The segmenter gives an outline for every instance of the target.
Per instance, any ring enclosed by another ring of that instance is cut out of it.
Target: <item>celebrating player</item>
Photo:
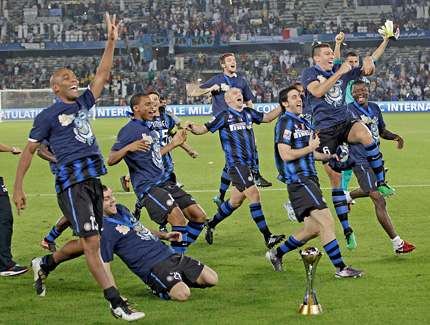
[[[216,215],[205,223],[206,231],[206,240],[211,245],[213,241],[213,233],[217,224],[232,214],[243,202],[247,198],[250,203],[249,208],[253,219],[257,225],[264,238],[267,247],[271,248],[284,239],[284,235],[277,236],[272,234],[267,225],[261,205],[260,193],[254,182],[253,171],[255,167],[255,160],[254,149],[255,145],[253,128],[253,124],[268,123],[277,117],[281,111],[281,106],[267,114],[260,113],[253,109],[248,107],[243,108],[243,96],[240,89],[236,88],[231,88],[225,92],[225,101],[229,108],[213,117],[210,121],[203,125],[196,125],[188,120],[185,124],[185,128],[194,134],[199,135],[205,134],[209,131],[214,132],[219,130],[221,142],[225,154],[227,170],[233,186],[232,191],[231,198],[221,204]]]
[[[283,255],[304,245],[307,241],[320,235],[322,243],[326,252],[336,269],[336,278],[359,277],[366,272],[352,269],[344,264],[341,253],[334,231],[334,222],[321,191],[313,158],[326,161],[336,155],[320,153],[314,150],[320,146],[320,141],[313,128],[307,121],[299,117],[302,112],[302,100],[299,92],[294,86],[281,91],[279,95],[279,101],[285,112],[279,118],[275,128],[275,156],[277,168],[279,172],[278,179],[287,184],[288,193],[297,218],[300,223],[304,221],[305,227],[297,231],[284,243],[277,248],[266,253],[266,257],[272,264],[276,271],[285,271],[282,259]]]
[[[397,235],[387,211],[385,199],[376,187],[376,178],[366,158],[365,149],[361,143],[356,145],[349,145],[349,151],[350,157],[355,163],[353,171],[357,178],[360,188],[351,192],[347,197],[351,200],[359,197],[370,196],[375,206],[376,214],[379,222],[390,238],[393,245],[394,252],[398,254],[411,252],[416,247],[403,240]],[[356,80],[352,85],[351,91],[355,101],[347,106],[354,115],[358,117],[370,130],[375,141],[379,145],[379,137],[388,140],[396,141],[398,149],[402,149],[404,142],[402,137],[389,131],[386,126],[379,106],[375,103],[368,101],[369,90],[367,84],[361,80]]]
[[[145,314],[133,308],[121,299],[119,291],[113,286],[100,256],[100,234],[103,223],[102,209],[103,199],[102,187],[99,177],[107,173],[100,150],[88,119],[88,112],[100,95],[109,77],[115,45],[118,35],[118,29],[122,21],[115,25],[116,14],[111,21],[107,12],[106,19],[108,34],[105,51],[95,76],[88,89],[80,97],[78,91],[78,81],[75,74],[66,68],[56,71],[51,78],[51,86],[56,96],[56,103],[44,110],[36,117],[26,146],[18,165],[15,183],[13,200],[20,214],[22,209],[27,208],[27,200],[22,187],[25,174],[29,167],[35,152],[43,140],[48,141],[57,159],[58,171],[56,178],[57,197],[61,210],[74,229],[74,234],[80,239],[70,241],[52,255],[47,255],[42,258],[38,257],[32,260],[36,291],[39,296],[44,296],[46,291],[45,283],[48,275],[61,263],[79,256],[85,254],[88,267],[104,292],[105,298],[110,302],[112,314],[117,317],[130,321],[142,318]]]
[[[163,243],[159,239],[171,241],[181,241],[181,233],[177,232],[162,233],[145,228],[139,221],[133,217],[125,206],[120,204],[115,204],[115,198],[111,190],[103,185],[104,201],[103,205],[104,225],[103,235],[101,239],[101,256],[114,284],[113,278],[110,268],[110,262],[114,257],[114,253],[120,257],[130,270],[149,286],[154,295],[167,300],[186,301],[190,295],[190,287],[202,288],[214,286],[218,283],[217,273],[199,261],[178,253]]]

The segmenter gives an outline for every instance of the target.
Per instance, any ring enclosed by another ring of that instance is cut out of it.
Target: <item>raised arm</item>
[[[341,60],[340,50],[344,39],[344,34],[345,33],[341,32],[337,35],[336,34],[335,40],[336,42],[334,50],[334,60],[336,61]]]
[[[194,89],[190,95],[192,97],[200,97],[210,92],[215,92],[219,91],[220,88],[218,84],[214,84],[212,87],[208,88],[202,88],[198,87]]]
[[[282,108],[283,107],[279,106],[274,110],[273,110],[268,113],[264,115],[262,122],[265,123],[270,123],[272,121],[282,113]]]
[[[96,73],[94,80],[91,82],[90,87],[91,90],[95,99],[98,99],[102,92],[104,88],[104,86],[108,80],[113,60],[114,49],[115,47],[115,43],[118,37],[118,29],[122,22],[122,20],[117,24],[115,26],[116,15],[114,14],[111,22],[108,12],[106,15],[106,21],[108,33],[108,38],[103,56],[99,66]]]
[[[28,207],[25,194],[23,190],[23,183],[24,177],[27,171],[31,164],[31,162],[35,152],[39,146],[41,142],[33,142],[29,141],[24,149],[24,150],[18,164],[17,170],[14,187],[13,201],[16,205],[18,212],[19,216],[22,210]]]
[[[377,49],[373,52],[372,56],[374,60],[378,61],[380,57],[381,57],[385,50],[388,44],[389,40],[388,36],[382,35],[383,39],[383,41]]]

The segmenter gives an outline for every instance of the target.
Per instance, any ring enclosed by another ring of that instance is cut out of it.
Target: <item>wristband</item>
[[[371,58],[372,59],[374,63],[378,62],[377,58],[376,60],[372,55]]]
[[[16,152],[16,147],[12,147],[13,149],[14,150],[10,152],[13,154]]]

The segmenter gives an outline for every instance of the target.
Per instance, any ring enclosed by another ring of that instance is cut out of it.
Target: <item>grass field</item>
[[[203,235],[188,249],[187,254],[202,261],[218,273],[220,283],[216,287],[203,290],[192,289],[190,300],[184,303],[161,300],[149,294],[145,284],[127,269],[117,257],[112,264],[112,270],[121,293],[147,314],[143,322],[154,324],[276,324],[284,323],[307,324],[321,323],[326,324],[430,324],[430,310],[427,305],[430,295],[430,264],[428,234],[430,227],[430,213],[427,209],[430,195],[430,129],[430,113],[388,114],[384,116],[389,129],[405,138],[405,149],[398,151],[393,142],[382,141],[382,149],[388,170],[387,179],[390,185],[396,188],[396,195],[388,200],[388,210],[398,234],[418,248],[410,254],[398,257],[394,254],[390,240],[377,221],[372,203],[369,199],[360,199],[350,213],[350,222],[356,234],[358,250],[347,251],[341,226],[336,217],[336,232],[346,264],[367,271],[366,275],[358,279],[335,279],[333,266],[325,254],[320,262],[317,273],[316,291],[324,313],[316,316],[304,316],[297,313],[305,292],[306,283],[303,264],[297,251],[284,256],[284,266],[288,272],[275,272],[264,256],[267,250],[246,204],[215,229],[213,246],[207,245]],[[60,265],[48,278],[46,298],[38,297],[33,289],[33,271],[17,277],[0,277],[0,324],[104,324],[119,323],[110,314],[108,305],[82,257]],[[29,208],[18,217],[14,206],[15,221],[12,248],[15,261],[22,265],[29,265],[31,258],[47,254],[38,244],[61,215],[56,200],[54,182],[47,163],[36,156],[25,178],[24,189],[28,197]],[[200,137],[189,135],[188,144],[200,154],[194,161],[180,148],[174,154],[178,178],[210,217],[217,211],[211,198],[216,194],[224,161],[217,134],[208,134]],[[256,126],[262,175],[273,183],[272,187],[261,190],[262,202],[268,224],[273,233],[290,235],[302,226],[289,220],[282,205],[288,198],[285,185],[275,179],[277,174],[273,156],[273,124]],[[107,156],[120,128],[126,123],[126,119],[97,119],[92,125],[104,156]],[[32,122],[5,122],[0,124],[0,142],[24,148]],[[102,181],[114,191],[117,201],[131,208],[135,200],[134,194],[123,192],[118,178],[127,172],[125,162],[108,169]],[[18,158],[6,153],[0,153],[1,172],[12,198],[13,186]],[[321,185],[333,214],[328,178],[318,163]],[[60,246],[72,238],[69,229],[56,241]],[[147,227],[157,227],[145,214],[141,220]],[[323,251],[319,238],[307,243]],[[199,124],[208,121],[207,117],[189,118]],[[357,184],[353,176],[351,188]]]

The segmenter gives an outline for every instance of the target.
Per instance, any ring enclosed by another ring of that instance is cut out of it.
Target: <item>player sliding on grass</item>
[[[267,247],[271,248],[283,240],[286,235],[273,235],[270,231],[266,223],[261,204],[260,194],[257,187],[254,182],[253,170],[255,167],[255,142],[253,128],[253,124],[268,123],[277,117],[281,112],[281,106],[267,114],[260,113],[253,109],[248,107],[243,108],[243,97],[239,88],[230,88],[225,94],[225,101],[229,107],[228,109],[219,113],[204,125],[196,125],[192,122],[188,121],[184,124],[186,129],[197,135],[205,134],[209,131],[213,133],[219,129],[220,137],[225,156],[228,173],[233,185],[230,199],[221,204],[216,215],[205,222],[206,232],[205,238],[210,245],[213,241],[213,233],[217,224],[232,214],[243,202],[247,198],[250,203],[249,208],[253,219],[257,225],[264,238]]]
[[[100,236],[103,225],[102,209],[103,205],[103,195],[100,176],[107,173],[98,144],[88,119],[88,112],[100,95],[109,76],[113,58],[115,43],[118,37],[118,29],[122,21],[115,25],[116,15],[111,21],[109,16],[106,12],[106,20],[108,32],[108,37],[104,54],[93,80],[86,91],[80,97],[78,90],[78,81],[75,74],[67,69],[61,69],[54,73],[51,79],[51,86],[57,98],[54,104],[40,113],[35,119],[27,144],[18,165],[15,183],[13,200],[20,214],[21,210],[27,208],[26,196],[23,190],[23,181],[36,150],[44,140],[48,141],[57,159],[58,167],[56,178],[57,200],[64,215],[72,225],[74,234],[80,238],[70,241],[53,254],[47,255],[43,258],[37,257],[32,260],[36,291],[39,296],[44,296],[46,291],[45,283],[48,275],[61,263],[85,254],[88,267],[96,280],[104,292],[104,296],[110,303],[111,312],[115,317],[130,321],[142,318],[146,315],[133,308],[121,299],[119,291],[114,287],[100,257]]]
[[[266,253],[266,257],[273,265],[275,271],[284,271],[282,259],[283,255],[304,245],[307,241],[320,235],[323,246],[326,252],[336,269],[336,278],[358,277],[366,273],[346,266],[343,261],[341,253],[334,231],[334,222],[321,191],[313,158],[326,161],[330,158],[334,158],[335,156],[314,151],[320,146],[320,140],[314,133],[309,123],[300,117],[302,113],[302,99],[296,87],[290,87],[281,91],[279,95],[280,105],[284,108],[284,112],[279,118],[275,128],[275,159],[279,174],[278,179],[287,184],[289,197],[299,223],[304,221],[305,227],[295,232],[287,241],[277,248]]]
[[[131,271],[150,287],[151,293],[162,299],[180,301],[187,301],[190,295],[190,287],[203,288],[215,286],[218,281],[218,276],[214,271],[199,261],[176,252],[158,239],[173,241],[181,241],[182,237],[181,233],[177,232],[162,233],[145,228],[138,220],[134,218],[126,207],[120,204],[115,204],[115,198],[111,190],[103,185],[104,201],[103,205],[104,225],[103,235],[101,239],[101,256],[114,284],[114,280],[110,268],[110,263],[114,258],[114,254],[118,255]]]

